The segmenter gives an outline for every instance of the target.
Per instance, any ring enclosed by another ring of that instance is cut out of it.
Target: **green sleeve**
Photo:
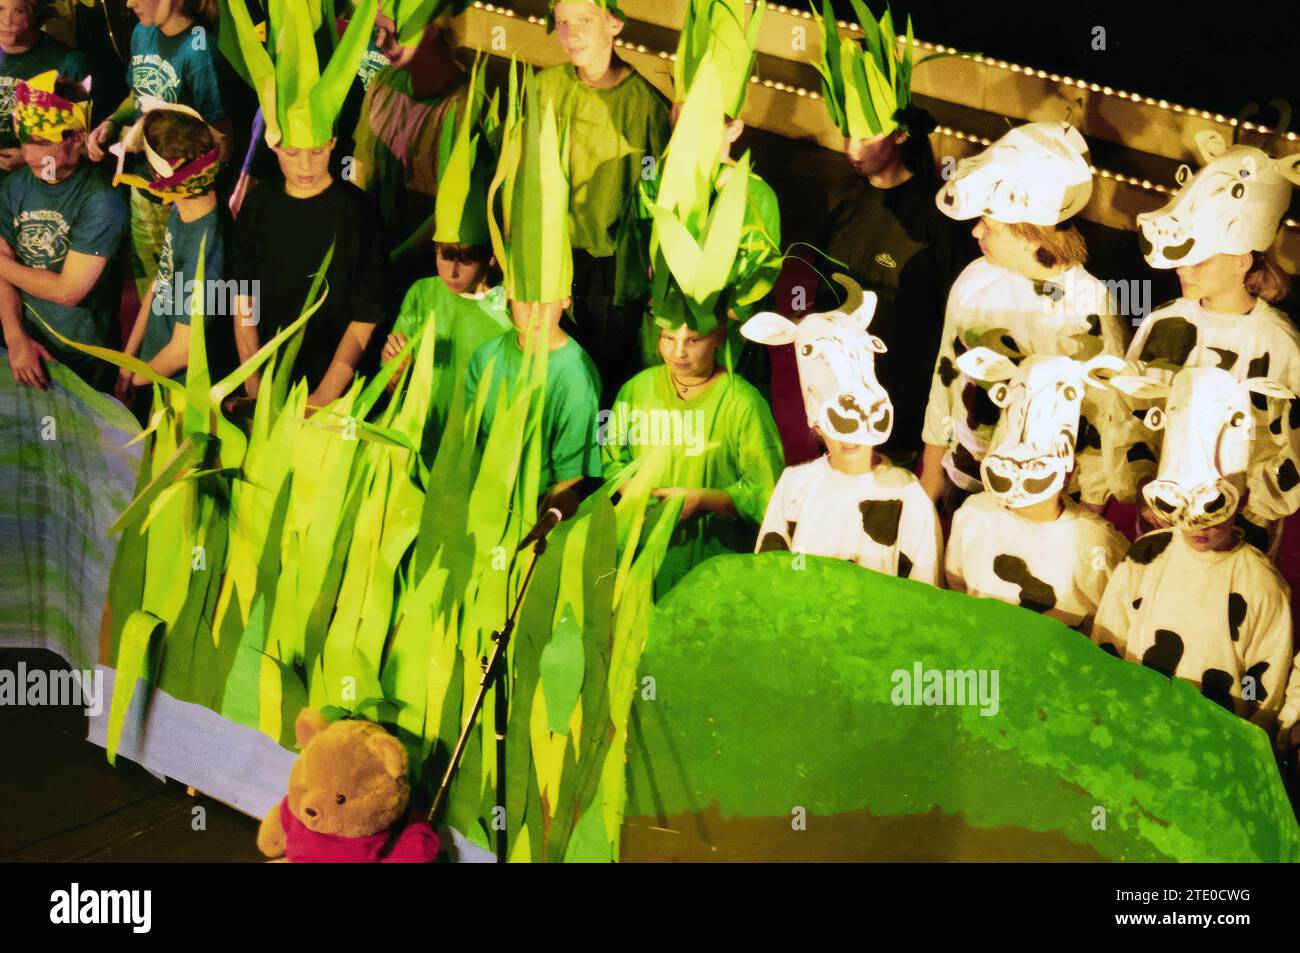
[[[735,396],[742,404],[736,415],[735,432],[729,437],[736,442],[739,478],[723,490],[730,495],[739,515],[755,526],[762,524],[770,496],[784,467],[782,444],[773,416],[766,402],[752,386],[737,378],[732,385],[737,388]]]
[[[551,437],[549,450],[553,479],[556,483],[585,476],[600,477],[602,473],[601,449],[598,441],[599,386],[597,374],[588,359],[581,364],[586,373],[565,375],[559,378],[564,386],[554,388],[554,394],[557,401],[554,432]]]

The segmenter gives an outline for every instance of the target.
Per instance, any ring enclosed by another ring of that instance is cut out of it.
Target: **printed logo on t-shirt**
[[[54,210],[30,210],[21,212],[15,220],[19,256],[25,265],[36,268],[49,269],[62,264],[69,249],[69,226],[62,214]]]
[[[358,67],[357,74],[364,88],[368,90],[371,81],[376,74],[387,65],[389,61],[383,54],[372,48],[367,50]]]
[[[181,85],[175,69],[172,64],[158,54],[139,54],[132,57],[131,66],[131,87],[137,93],[158,97],[170,102],[176,102]]]
[[[15,96],[16,86],[19,80],[16,76],[0,76],[0,117],[4,118],[6,131],[11,131],[12,122],[11,117],[15,108]]]
[[[875,261],[883,267],[892,268],[897,267],[897,264],[893,257],[887,252],[883,252],[875,255]]]
[[[175,261],[173,241],[173,234],[169,229],[165,234],[162,246],[159,253],[158,268],[155,279],[154,288],[155,300],[170,301],[172,294],[172,283],[174,279],[175,267]]]

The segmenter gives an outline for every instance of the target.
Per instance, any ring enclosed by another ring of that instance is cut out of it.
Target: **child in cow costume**
[[[1188,367],[1175,374],[1170,384],[1147,377],[1116,376],[1111,385],[1135,397],[1150,401],[1165,399],[1165,407],[1154,406],[1142,417],[1147,428],[1165,433],[1157,477],[1142,490],[1153,511],[1171,526],[1139,537],[1113,576],[1098,611],[1093,631],[1094,641],[1118,655],[1198,684],[1208,697],[1261,723],[1273,722],[1282,706],[1292,659],[1292,629],[1288,586],[1266,556],[1245,541],[1232,520],[1245,499],[1252,440],[1261,439],[1252,410],[1253,397],[1289,400],[1292,392],[1263,377],[1240,381],[1221,368]]]
[[[935,510],[915,476],[881,458],[873,449],[889,438],[893,422],[893,404],[875,376],[874,359],[886,346],[868,330],[877,299],[841,274],[835,278],[851,295],[843,310],[805,316],[798,324],[769,311],[754,316],[741,327],[748,339],[767,345],[794,344],[809,424],[828,447],[828,454],[808,463],[785,469],[773,491],[759,535],[758,551],[786,550],[850,560],[865,568],[942,586],[942,535]]]
[[[1085,140],[1065,122],[1040,122],[1014,128],[979,155],[960,161],[955,175],[936,196],[938,208],[953,219],[979,219],[973,231],[984,255],[965,268],[951,288],[924,421],[923,487],[936,503],[981,490],[980,463],[1001,413],[982,386],[959,370],[958,358],[972,347],[987,346],[1016,361],[1031,354],[1073,356],[1072,342],[1086,336],[1100,340],[1100,352],[1117,356],[1124,354],[1125,334],[1112,309],[1107,289],[1083,268],[1087,248],[1069,219],[1087,204],[1093,187]],[[1078,445],[1077,487],[1085,504],[1099,512],[1113,491],[1101,451],[1117,417],[1117,403],[1102,394],[1086,395]]]
[[[1084,362],[1065,356],[1031,355],[1016,365],[1006,355],[978,346],[957,357],[958,370],[971,379],[992,384],[987,396],[1003,412],[981,463],[981,477],[987,491],[970,496],[954,515],[945,564],[949,588],[979,597],[995,598],[1053,616],[1087,634],[1112,571],[1123,555],[1127,542],[1106,520],[1073,501],[1065,491],[1074,466],[1081,407],[1087,392],[1107,387],[1101,372],[1123,369],[1122,358],[1101,353]]]
[[[1209,131],[1196,135],[1196,145],[1207,164],[1193,176],[1185,165],[1179,169],[1180,192],[1162,209],[1138,216],[1139,242],[1151,267],[1177,270],[1184,295],[1148,314],[1138,329],[1127,356],[1144,376],[1168,384],[1179,367],[1221,368],[1239,382],[1265,376],[1300,394],[1300,335],[1286,316],[1268,303],[1286,296],[1287,282],[1268,254],[1289,202],[1293,183],[1300,183],[1300,154],[1274,160],[1258,148],[1227,144],[1220,133]],[[1259,393],[1251,394],[1256,433],[1247,478],[1249,495],[1242,513],[1248,535],[1267,549],[1276,547],[1278,522],[1300,508],[1300,405]],[[1149,435],[1138,434],[1129,443],[1119,465],[1128,467],[1126,499],[1153,470],[1156,456]],[[1141,413],[1143,401],[1135,400],[1132,409]]]

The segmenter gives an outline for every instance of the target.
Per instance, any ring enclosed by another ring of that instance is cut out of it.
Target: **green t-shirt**
[[[541,486],[544,492],[559,482],[586,476],[601,476],[601,455],[598,442],[600,378],[594,362],[575,340],[571,340],[547,355],[547,368],[541,426],[543,440]],[[482,424],[484,433],[490,432],[502,388],[512,397],[521,378],[525,354],[515,332],[494,337],[477,350],[470,361],[467,376],[467,407],[476,400],[477,387],[488,366],[492,365],[492,391],[486,402]]]
[[[571,239],[574,248],[584,250],[594,257],[610,257],[616,253],[616,232],[629,201],[635,199],[636,184],[647,170],[655,171],[670,134],[669,104],[648,80],[632,69],[624,79],[610,89],[593,89],[580,80],[573,65],[566,63],[541,70],[537,77],[541,96],[557,103],[557,113],[570,112]]]
[[[724,490],[731,497],[739,516],[727,517],[712,513],[699,514],[675,528],[670,546],[656,579],[656,599],[698,563],[718,553],[751,552],[771,494],[785,465],[781,441],[769,406],[757,390],[740,376],[724,372],[706,392],[684,402],[676,394],[665,364],[643,370],[621,388],[601,430],[600,439],[606,481],[616,478],[632,461],[644,457],[640,472],[653,488],[680,487]]]
[[[513,329],[503,288],[499,286],[490,289],[483,298],[470,298],[451,293],[441,278],[434,276],[417,281],[406,294],[392,331],[410,338],[422,328],[430,317],[434,315],[434,382],[430,410],[436,433],[442,433],[457,383],[464,378],[471,359],[477,350],[489,340]]]

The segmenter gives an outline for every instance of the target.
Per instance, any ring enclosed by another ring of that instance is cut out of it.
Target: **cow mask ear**
[[[956,363],[962,372],[973,379],[989,382],[1003,381],[1012,377],[1016,369],[1015,364],[1007,357],[987,347],[977,346],[958,356]]]
[[[1093,387],[1104,388],[1113,380],[1115,376],[1124,370],[1126,365],[1124,360],[1114,355],[1102,354],[1094,357],[1083,364],[1083,376],[1085,383]],[[1109,372],[1104,375],[1099,372]]]
[[[1194,141],[1204,163],[1210,162],[1228,150],[1228,143],[1220,132],[1211,130],[1204,130],[1194,135]]]
[[[1296,397],[1289,389],[1278,383],[1264,377],[1253,377],[1242,383],[1249,392],[1263,395],[1267,397],[1290,400]]]
[[[1300,153],[1295,153],[1290,155],[1273,160],[1275,169],[1286,179],[1294,185],[1300,186]]]
[[[1143,417],[1143,422],[1146,427],[1153,432],[1158,431],[1163,428],[1165,421],[1165,414],[1163,409],[1159,407],[1152,407],[1147,411]]]
[[[793,343],[797,326],[787,318],[774,312],[760,312],[749,319],[739,328],[742,336],[757,343],[772,346]]]
[[[1170,385],[1164,382],[1141,376],[1133,375],[1117,375],[1110,378],[1108,382],[1110,386],[1130,396],[1145,399],[1156,399],[1169,396]]]
[[[868,342],[870,350],[876,353],[885,353],[888,347],[882,339],[874,335],[867,335]]]

